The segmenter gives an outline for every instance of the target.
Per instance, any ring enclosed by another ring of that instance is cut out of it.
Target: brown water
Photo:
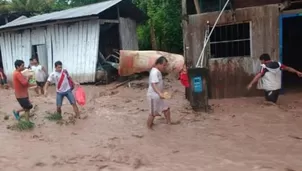
[[[164,125],[164,118],[158,118],[155,123],[154,131],[148,131],[145,126],[148,110],[146,102],[146,80],[127,87],[121,87],[115,90],[107,90],[114,85],[97,87],[91,86],[85,86],[88,103],[85,107],[81,108],[84,118],[73,124],[67,119],[73,112],[66,99],[63,109],[65,122],[59,124],[45,119],[46,113],[55,111],[55,98],[53,90],[48,97],[32,97],[32,101],[36,105],[35,116],[31,119],[36,125],[33,131],[21,132],[7,129],[7,126],[16,123],[11,113],[12,109],[18,106],[12,90],[0,90],[0,126],[0,170],[7,171],[112,171],[130,171],[134,170],[143,171],[182,171],[186,170],[207,171],[251,171],[255,170],[266,171],[282,171],[289,170],[302,171],[302,140],[298,137],[302,138],[302,94],[282,96],[280,100],[281,108],[272,106],[265,106],[261,105],[262,98],[248,98],[217,100],[210,101],[214,110],[214,114],[199,114],[193,113],[184,97],[184,91],[178,82],[169,82],[170,92],[173,92],[173,97],[169,100],[172,110],[172,119],[181,123],[173,126]],[[10,115],[9,120],[4,120],[4,115]]]

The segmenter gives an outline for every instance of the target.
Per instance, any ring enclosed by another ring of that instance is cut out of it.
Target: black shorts
[[[38,87],[42,87],[43,88],[45,84],[45,82],[39,82],[37,81],[36,83]]]
[[[33,106],[29,100],[28,96],[27,98],[17,98],[17,100],[22,108],[28,110],[32,109],[33,107]]]
[[[265,97],[266,101],[272,102],[275,103],[277,102],[279,96],[280,90],[266,91],[265,89]]]

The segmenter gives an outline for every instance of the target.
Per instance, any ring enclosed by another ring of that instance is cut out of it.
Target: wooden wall
[[[211,86],[210,94],[212,98],[229,98],[245,96],[247,92],[245,87],[257,72],[259,72],[260,67],[259,56],[263,53],[269,53],[275,61],[279,59],[279,34],[278,32],[279,22],[278,18],[279,14],[278,4],[270,5],[237,9],[234,14],[230,11],[224,12],[218,24],[220,25],[244,22],[251,22],[251,57],[240,57],[224,58],[210,59],[210,88]],[[207,21],[209,21],[212,26],[218,16],[219,12],[213,12],[211,13],[207,13],[189,16],[188,23],[188,28],[183,32],[188,32],[185,40],[186,52],[186,57],[188,66],[195,66],[203,46],[204,36]],[[256,90],[249,95],[257,95],[260,93]]]
[[[136,31],[137,25],[135,21],[129,18],[124,18],[120,17],[119,22],[120,20],[119,26],[119,30],[121,45],[121,49],[124,50],[137,50],[139,49],[138,44],[138,40]]]

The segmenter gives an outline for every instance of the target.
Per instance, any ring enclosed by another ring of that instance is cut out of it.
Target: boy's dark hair
[[[60,64],[62,66],[63,65],[61,61],[56,61],[54,65],[55,65],[55,67],[59,66]]]
[[[167,62],[169,61],[165,58],[167,57],[162,56],[160,57],[156,60],[155,65],[162,64],[165,62]]]
[[[262,54],[259,58],[260,60],[269,61],[272,59],[270,58],[269,54],[265,53],[266,54]]]
[[[23,64],[24,64],[24,61],[22,60],[16,60],[14,64],[16,69],[19,67]]]

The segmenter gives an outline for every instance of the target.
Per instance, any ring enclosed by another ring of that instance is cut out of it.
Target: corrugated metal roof
[[[109,0],[102,2],[88,5],[80,7],[73,8],[61,11],[55,12],[39,15],[25,19],[8,23],[5,25],[0,27],[0,30],[7,28],[16,27],[31,24],[43,22],[61,20],[75,18],[93,16],[97,15],[115,5],[119,3],[124,0]]]
[[[23,16],[21,16],[14,20],[9,23],[14,23],[24,19],[27,19],[28,17],[21,15]]]

